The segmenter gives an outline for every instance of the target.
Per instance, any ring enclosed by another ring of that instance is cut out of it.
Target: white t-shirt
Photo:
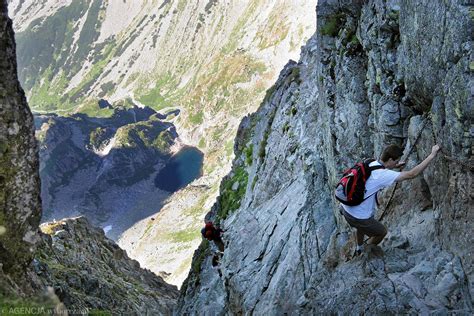
[[[358,219],[367,219],[373,216],[374,211],[376,204],[376,192],[384,188],[393,184],[398,176],[399,176],[400,172],[395,171],[387,169],[376,169],[378,170],[373,170],[369,178],[366,183],[365,187],[366,191],[364,195],[365,200],[360,204],[356,206],[349,206],[342,204],[342,206],[345,210],[349,214]],[[377,161],[375,161],[371,163],[370,162],[369,166],[373,166],[382,165]]]

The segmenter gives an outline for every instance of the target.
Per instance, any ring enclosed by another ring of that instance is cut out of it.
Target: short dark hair
[[[397,145],[393,144],[388,146],[383,150],[383,152],[381,156],[381,160],[384,162],[386,162],[391,158],[394,160],[396,160],[400,158],[403,154],[403,150]]]

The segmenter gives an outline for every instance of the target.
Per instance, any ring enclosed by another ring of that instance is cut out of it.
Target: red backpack
[[[338,183],[335,190],[335,196],[337,200],[346,205],[351,206],[355,206],[360,204],[364,201],[365,187],[366,180],[370,177],[372,170],[383,169],[385,167],[380,165],[371,167],[368,165],[376,159],[369,159],[362,162],[357,163],[352,167],[344,171],[343,176]]]
[[[203,237],[211,241],[212,240],[216,240],[214,239],[219,238],[222,231],[220,228],[215,228],[212,222],[207,222],[205,225],[205,227],[201,229],[201,233]]]

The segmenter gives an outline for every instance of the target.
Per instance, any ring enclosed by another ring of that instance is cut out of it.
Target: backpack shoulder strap
[[[372,158],[367,158],[369,159],[365,159],[363,162],[368,165],[369,164],[372,162],[376,161],[376,159]]]
[[[385,169],[385,167],[381,165],[377,165],[379,166],[373,166],[369,167],[371,171],[377,170],[380,169]]]
[[[369,167],[370,171],[372,171],[380,169],[385,169],[385,167],[383,165],[369,166],[369,164],[377,160],[372,158],[370,159],[365,160],[366,165]]]

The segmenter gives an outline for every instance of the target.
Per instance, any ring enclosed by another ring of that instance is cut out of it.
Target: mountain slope
[[[330,313],[357,314],[455,313],[470,314],[473,310],[473,287],[472,233],[473,228],[472,195],[465,189],[472,185],[472,83],[473,21],[470,6],[461,1],[443,2],[424,1],[420,2],[371,0],[346,3],[318,1],[318,32],[308,41],[298,63],[288,63],[268,97],[257,112],[242,121],[236,140],[236,156],[231,173],[221,183],[220,196],[207,218],[223,224],[226,247],[220,266],[222,277],[211,264],[216,248],[205,240],[194,254],[190,276],[184,283],[178,309],[178,313],[247,314],[326,314]],[[386,210],[384,220],[390,232],[379,249],[368,250],[363,256],[350,259],[354,249],[353,232],[339,213],[339,207],[333,197],[333,189],[342,170],[362,158],[379,156],[383,148],[392,142],[404,146],[408,170],[430,154],[432,145],[439,143],[444,150],[421,176],[385,191],[381,196],[381,206],[377,218]],[[246,190],[228,191],[236,182]]]
[[[184,111],[177,122],[181,136],[187,143],[197,145],[204,149],[213,168],[217,168],[215,159],[223,153],[220,147],[232,137],[241,116],[254,109],[284,63],[298,52],[299,46],[308,35],[314,20],[314,3],[304,2],[266,1],[234,2],[226,4],[215,1],[186,2],[182,1],[136,1],[132,2],[114,1],[81,0],[72,2],[59,2],[10,1],[17,31],[19,74],[35,111],[54,111],[58,113],[70,113],[76,111],[98,115],[105,112],[98,107],[96,101],[103,96],[113,104],[129,97],[138,102],[158,110],[167,107],[178,107]]]
[[[130,95],[135,95],[139,101],[155,108],[166,106],[186,106],[191,109],[205,109],[206,114],[218,112],[223,100],[234,108],[250,105],[234,101],[244,101],[243,91],[251,92],[257,80],[263,87],[257,87],[261,94],[279,65],[286,61],[288,52],[296,53],[313,17],[303,15],[305,9],[314,9],[314,5],[295,3],[252,1],[246,4],[238,3],[225,4],[214,1],[191,3],[180,1],[165,1],[160,5],[155,1],[137,1],[133,2],[80,0],[72,2],[49,1],[45,3],[24,1],[12,1],[9,6],[15,14],[20,67],[19,72],[35,109],[59,110],[83,105],[82,98],[106,96],[112,102]],[[194,114],[188,113],[188,124],[201,119],[190,117]],[[56,30],[67,30],[65,35]],[[232,99],[222,99],[225,94]]]
[[[165,283],[162,279],[148,270],[141,269],[137,261],[129,259],[125,251],[120,248],[111,240],[106,238],[102,230],[91,226],[84,217],[76,218],[42,224],[41,228],[44,233],[38,253],[33,264],[36,273],[45,287],[49,286],[54,288],[58,298],[71,310],[102,310],[112,313],[151,313],[170,314],[174,308],[178,294],[176,287]]]

